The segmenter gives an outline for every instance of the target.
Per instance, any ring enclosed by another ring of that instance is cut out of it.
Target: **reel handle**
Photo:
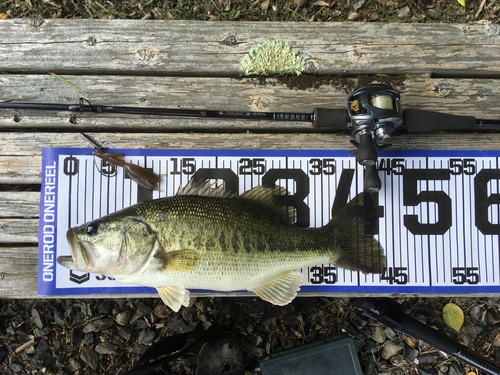
[[[357,162],[361,165],[366,166],[364,167],[370,166],[376,164],[377,158],[378,157],[376,148],[374,144],[373,139],[371,132],[367,132],[359,135],[359,144],[357,154]]]
[[[380,177],[379,177],[377,168],[376,164],[372,164],[374,165],[367,166],[365,167],[364,176],[364,191],[370,193],[376,193],[380,191],[382,185]]]

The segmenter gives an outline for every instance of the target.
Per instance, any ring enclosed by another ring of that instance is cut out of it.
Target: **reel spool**
[[[348,107],[349,121],[348,126],[351,130],[351,143],[357,147],[357,162],[361,165],[365,167],[365,191],[372,192],[378,192],[381,186],[381,182],[376,169],[377,159],[377,150],[390,147],[389,140],[393,131],[403,124],[402,110],[399,104],[400,98],[399,92],[390,87],[379,84],[371,84],[357,89],[350,94],[348,98]]]

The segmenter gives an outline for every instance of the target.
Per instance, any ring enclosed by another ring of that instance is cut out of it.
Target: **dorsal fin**
[[[258,203],[268,207],[278,214],[286,223],[293,224],[296,220],[296,211],[295,207],[282,205],[278,204],[276,196],[286,196],[289,194],[285,188],[278,186],[273,187],[275,188],[261,186],[257,186],[246,192],[241,195],[240,198],[245,199],[251,200]]]
[[[179,187],[176,195],[192,195],[213,197],[222,198],[233,198],[237,197],[237,195],[227,190],[221,185],[217,187],[211,187],[216,183],[212,184],[208,181],[200,180],[196,181],[192,179],[183,187]]]

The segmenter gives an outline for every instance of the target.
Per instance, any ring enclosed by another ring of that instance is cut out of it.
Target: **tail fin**
[[[386,265],[386,259],[384,254],[384,250],[378,241],[374,239],[372,235],[366,233],[366,229],[378,219],[376,210],[371,198],[361,193],[354,198],[333,217],[327,227],[335,232],[336,241],[337,245],[335,254],[332,258],[332,263],[338,266],[352,270],[358,270],[364,273],[381,273]]]

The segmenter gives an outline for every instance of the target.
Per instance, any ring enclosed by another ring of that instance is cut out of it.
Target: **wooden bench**
[[[0,101],[12,101],[75,104],[83,94],[47,73],[55,72],[88,93],[93,104],[240,111],[312,112],[315,107],[344,108],[349,90],[363,83],[378,82],[390,84],[401,92],[404,108],[416,108],[488,119],[500,119],[500,26],[491,24],[430,24],[219,22],[106,20],[15,19],[0,21]],[[0,298],[36,298],[38,249],[37,238],[41,173],[41,147],[90,147],[78,134],[83,130],[107,147],[123,148],[346,149],[351,149],[348,133],[341,135],[315,131],[310,123],[174,118],[147,116],[114,116],[89,113],[77,114],[28,110],[0,110]],[[240,63],[253,45],[268,39],[283,40],[298,49],[307,62],[306,76],[299,77],[300,88],[293,88],[290,80],[273,78],[241,78]],[[449,149],[500,150],[500,133],[397,134],[392,141],[394,149]]]

